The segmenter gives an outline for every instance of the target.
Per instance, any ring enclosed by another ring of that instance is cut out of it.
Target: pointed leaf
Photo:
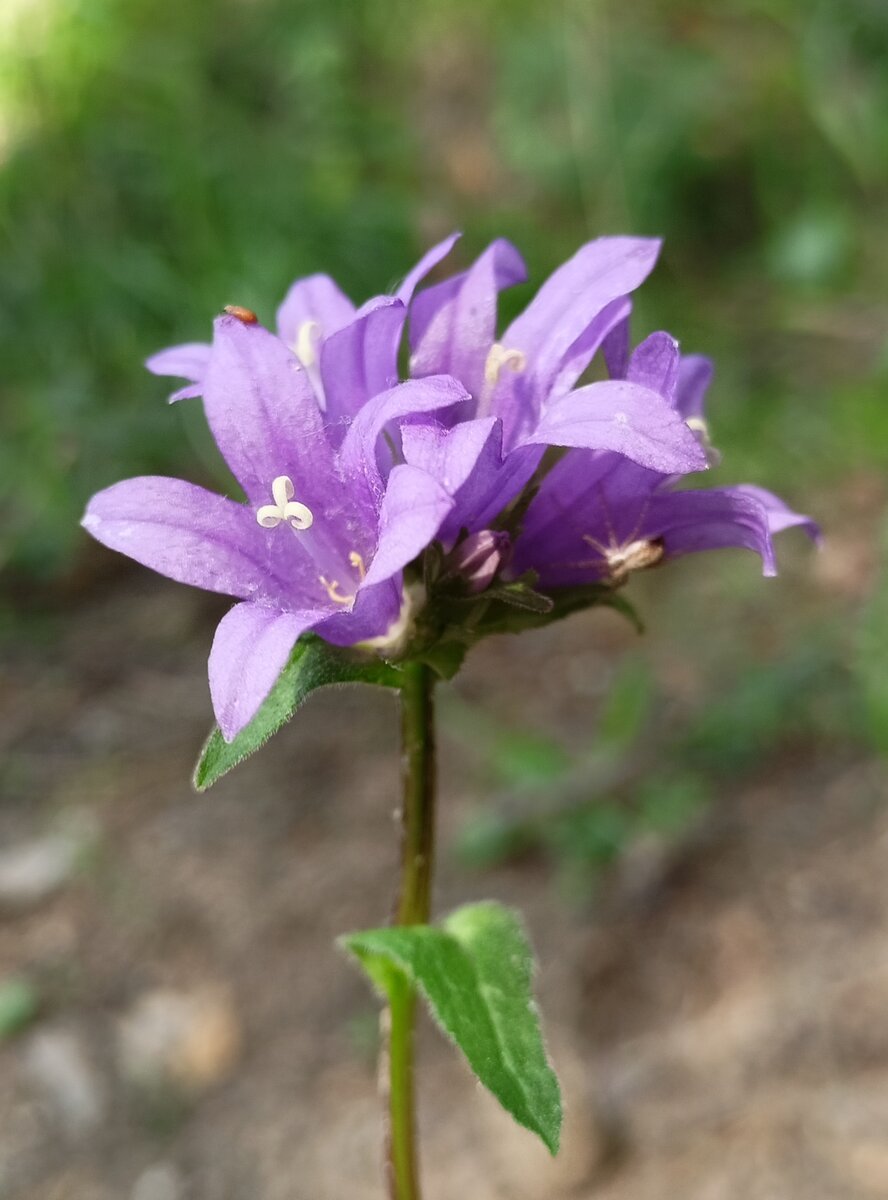
[[[538,1135],[553,1155],[558,1150],[562,1113],[559,1083],[547,1059],[536,1008],[531,993],[533,963],[531,950],[517,914],[497,903],[487,902],[460,907],[438,927],[424,925],[381,929],[348,935],[339,940],[359,961],[380,992],[387,992],[392,970],[406,975],[424,996],[436,1021],[463,1053],[476,1076],[518,1122]]]
[[[194,786],[199,791],[205,791],[223,775],[257,750],[294,715],[312,692],[321,687],[342,683],[359,682],[391,687],[400,687],[400,671],[374,657],[358,656],[351,652],[333,647],[316,636],[306,635],[298,641],[288,662],[256,716],[231,743],[226,743],[219,728],[214,727],[203,749],[194,773]]]

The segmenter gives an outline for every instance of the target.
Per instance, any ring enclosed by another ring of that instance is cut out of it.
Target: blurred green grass
[[[722,476],[770,483],[817,511],[821,487],[888,464],[884,205],[888,189],[888,12],[881,0],[750,0],[536,5],[524,0],[417,0],[383,5],[357,0],[12,0],[0,18],[0,349],[2,402],[0,566],[48,580],[68,571],[83,542],[76,521],[91,490],[131,473],[158,471],[208,477],[217,469],[195,406],[166,409],[164,384],[143,373],[142,358],[173,340],[205,337],[211,315],[230,301],[254,306],[266,320],[293,276],[327,269],[358,299],[390,285],[430,240],[456,226],[465,230],[462,263],[494,235],[511,236],[526,253],[536,281],[588,236],[621,230],[665,236],[664,261],[638,301],[637,329],[668,326],[688,348],[715,354],[720,372],[712,403],[716,438],[727,454]]]

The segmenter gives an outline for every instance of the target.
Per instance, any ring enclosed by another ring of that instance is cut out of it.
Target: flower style
[[[405,415],[443,408],[466,399],[464,390],[448,376],[408,382],[380,392],[362,407],[337,447],[332,446],[305,370],[280,340],[260,326],[230,315],[219,318],[201,382],[205,409],[214,438],[248,499],[245,505],[177,479],[142,477],[118,483],[92,497],[82,524],[100,542],[173,579],[239,599],[218,626],[209,661],[209,679],[214,708],[224,736],[230,741],[256,714],[301,634],[313,629],[334,645],[349,645],[385,635],[398,621],[402,603],[401,570],[426,547],[453,501],[431,476],[407,464],[394,465],[385,482],[377,464],[377,441],[386,424]]]

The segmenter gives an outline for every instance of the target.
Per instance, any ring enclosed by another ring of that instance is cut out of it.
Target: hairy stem
[[[409,664],[405,669],[405,680],[401,694],[402,800],[402,850],[400,891],[394,917],[396,925],[427,924],[430,911],[434,843],[435,761],[433,678],[430,669],[420,664]],[[420,1200],[415,1123],[414,1083],[414,1022],[416,1003],[415,990],[407,977],[398,973],[391,979],[388,1018],[389,1177],[392,1200]]]

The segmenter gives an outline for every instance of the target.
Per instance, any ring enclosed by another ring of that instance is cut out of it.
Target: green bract
[[[257,750],[292,717],[314,690],[331,685],[357,682],[392,687],[399,687],[399,672],[379,659],[333,648],[316,636],[306,635],[295,646],[287,664],[253,721],[230,743],[225,741],[219,728],[214,728],[204,746],[192,779],[198,791],[204,791],[235,766]]]
[[[550,598],[533,591],[532,578],[505,585],[484,596],[464,598],[441,593],[422,613],[416,627],[413,648],[416,659],[428,664],[442,680],[454,677],[471,645],[487,635],[532,629],[592,605],[614,608],[641,628],[632,606],[618,592],[599,586],[563,589]],[[221,777],[251,755],[292,718],[314,689],[337,684],[360,683],[400,689],[403,675],[399,662],[388,662],[371,652],[331,646],[315,635],[306,634],[296,644],[288,662],[254,719],[229,743],[216,725],[204,746],[192,778],[197,791],[205,791]]]

